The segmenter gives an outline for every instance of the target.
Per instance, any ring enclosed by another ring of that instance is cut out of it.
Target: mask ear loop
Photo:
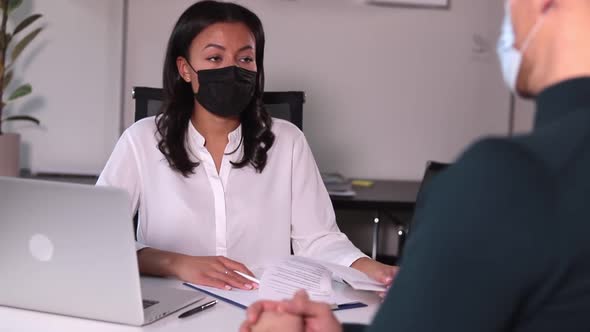
[[[190,62],[187,58],[184,58],[184,59],[188,65],[193,71],[195,73],[197,73],[197,69],[196,71]]]
[[[188,65],[194,73],[198,75],[197,71],[194,68],[190,62],[186,57],[183,57],[183,58]],[[179,73],[179,77],[182,78],[180,79],[185,78],[185,77],[180,74],[180,71]],[[186,81],[185,79],[186,83],[190,83],[190,81]]]

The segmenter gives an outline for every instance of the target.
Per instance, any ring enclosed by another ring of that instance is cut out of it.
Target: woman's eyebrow
[[[220,45],[216,44],[208,44],[202,49],[204,50],[208,48],[215,48],[226,51],[226,48]]]
[[[255,48],[251,45],[248,45],[244,46],[237,51],[240,52],[246,50],[252,50]]]
[[[226,49],[225,47],[220,45],[211,43],[212,44],[208,44],[202,49],[204,50],[208,48],[216,48],[225,51]],[[247,45],[242,47],[237,51],[240,52],[246,50],[252,50],[255,48],[251,45]]]

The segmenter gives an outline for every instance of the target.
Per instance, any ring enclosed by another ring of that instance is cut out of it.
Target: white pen
[[[245,278],[250,281],[254,282],[258,284],[260,284],[260,281],[257,279],[253,277],[236,270],[234,270],[235,273]]]

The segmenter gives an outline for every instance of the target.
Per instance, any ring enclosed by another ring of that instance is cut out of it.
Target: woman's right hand
[[[247,275],[254,276],[252,272],[244,265],[240,263],[223,256],[194,256],[180,255],[175,258],[174,267],[175,275],[178,279],[195,284],[229,290],[236,288],[246,290],[251,290],[259,287],[257,284],[237,274],[233,271],[238,271]]]

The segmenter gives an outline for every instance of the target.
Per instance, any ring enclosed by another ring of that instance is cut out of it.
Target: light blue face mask
[[[516,49],[515,44],[515,35],[512,22],[510,1],[507,1],[505,7],[505,16],[497,46],[497,53],[499,58],[504,79],[506,84],[512,93],[518,93],[517,88],[518,78],[523,59],[523,56],[529,46],[531,41],[541,28],[545,15],[541,16],[523,43],[521,50]]]

